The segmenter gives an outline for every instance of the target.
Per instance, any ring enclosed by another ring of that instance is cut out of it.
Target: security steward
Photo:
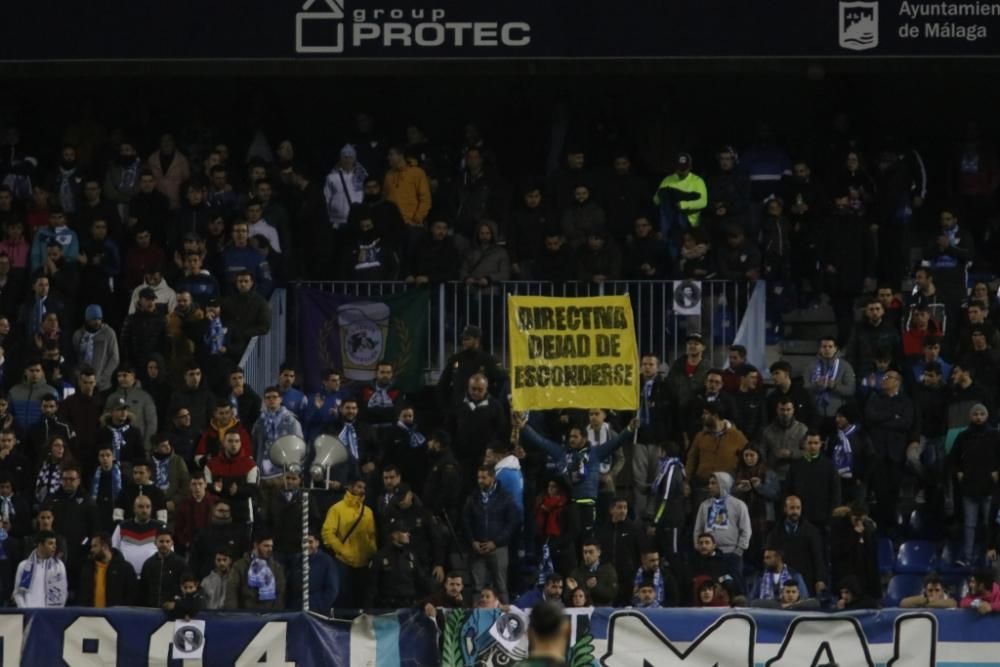
[[[380,609],[395,609],[413,607],[418,599],[429,594],[433,589],[430,578],[410,545],[410,536],[411,528],[405,520],[395,517],[389,524],[389,543],[377,552],[370,564],[370,576],[365,607]]]

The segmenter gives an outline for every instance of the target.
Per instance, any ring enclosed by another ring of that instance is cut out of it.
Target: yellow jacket
[[[397,205],[406,224],[422,226],[431,208],[431,194],[428,178],[422,168],[408,165],[401,170],[391,169],[385,176],[383,190],[385,197]]]
[[[376,550],[376,530],[372,510],[362,503],[362,498],[347,492],[342,500],[330,507],[322,527],[322,535],[323,543],[332,550],[338,560],[353,568],[367,567]],[[351,531],[357,521],[357,526]],[[358,523],[359,512],[361,517]]]

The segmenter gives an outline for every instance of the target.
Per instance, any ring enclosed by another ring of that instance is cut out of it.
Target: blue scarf
[[[99,468],[94,474],[91,484],[90,497],[96,501],[98,497],[101,479],[105,472],[110,473],[111,477],[111,484],[112,500],[117,499],[122,489],[122,478],[120,464],[116,461],[108,472]]]
[[[96,332],[91,332],[84,329],[80,343],[80,358],[83,363],[87,365],[93,365],[94,357]]]
[[[727,495],[721,495],[718,499],[713,499],[707,513],[706,526],[706,531],[712,531],[729,527],[729,521],[728,510],[726,504]]]
[[[826,386],[817,396],[816,400],[818,405],[821,409],[827,407],[831,397],[832,387],[839,371],[840,361],[839,357],[835,357],[830,363],[822,358],[818,360],[812,374],[812,380],[814,384],[821,378],[826,378],[827,382]]]
[[[487,491],[480,490],[480,500],[483,506],[488,504],[492,498],[496,491],[498,486],[495,482]]]
[[[6,542],[10,536],[7,531],[0,527],[0,561],[4,561],[8,558],[6,550]]]
[[[59,559],[53,557],[42,560],[38,558],[37,551],[33,551],[26,561],[27,564],[17,584],[17,590],[29,591],[35,574],[36,568],[41,567],[45,582],[46,607],[64,607],[67,596],[67,583],[64,576],[59,575],[58,569]]]
[[[367,405],[370,408],[386,408],[393,407],[394,404],[391,397],[388,393],[389,387],[382,387],[377,384],[372,387],[373,393],[369,399]]]
[[[603,444],[610,438],[611,430],[610,425],[605,423],[601,425],[600,429],[595,431],[593,427],[588,425],[586,431],[587,439],[591,447]],[[599,463],[599,470],[601,474],[607,474],[611,471],[613,464],[612,458],[610,457]]]
[[[765,570],[760,579],[759,592],[758,599],[765,600],[773,600],[779,597],[781,589],[787,581],[791,580],[791,576],[787,565],[783,565],[782,570],[776,574]]]
[[[169,467],[170,457],[163,458],[162,460],[154,456],[152,460],[153,460],[155,471],[154,480],[157,487],[164,491],[169,487]]]
[[[661,570],[658,567],[652,577],[652,583],[655,589],[657,602],[664,600],[664,583]],[[635,575],[633,585],[633,589],[635,592],[634,599],[638,601],[638,591],[640,586],[644,580],[648,579],[648,575],[640,565]]]
[[[268,444],[272,444],[279,436],[279,428],[282,412],[280,409],[273,412],[265,409],[262,414],[265,424],[265,432]]]
[[[407,432],[409,436],[409,447],[413,449],[424,447],[426,440],[425,436],[418,432],[415,426],[408,426],[402,422],[397,422],[397,426]]]
[[[651,379],[644,382],[641,399],[640,412],[640,425],[644,426],[648,426],[651,422],[650,400],[651,398],[654,379]]]
[[[565,473],[571,486],[580,484],[586,477],[589,460],[589,452],[590,448],[589,445],[577,450],[571,448],[567,451],[566,458],[566,466]]]
[[[48,495],[56,493],[61,487],[61,462],[57,463],[45,462],[40,469],[36,482],[36,497],[39,503],[42,503]]]
[[[58,182],[59,199],[62,207],[67,213],[71,213],[75,212],[75,200],[72,187],[72,180],[76,172],[75,168],[68,170],[61,167],[59,169]]]
[[[838,442],[834,445],[833,459],[838,472],[842,478],[849,479],[853,478],[853,452],[849,437],[856,429],[857,425],[852,425],[844,431],[838,430]]]
[[[248,586],[257,590],[258,601],[272,601],[276,600],[276,584],[274,575],[267,561],[252,554],[250,566],[248,570]]]
[[[221,354],[221,350],[224,346],[226,331],[220,318],[209,319],[209,325],[204,336],[204,342],[207,347],[210,354],[215,355]]]
[[[0,496],[0,514],[5,520],[9,521],[11,517],[14,517],[16,513],[12,497],[6,497]]]
[[[109,425],[112,435],[112,444],[114,448],[114,457],[115,461],[119,461],[121,458],[121,453],[126,443],[126,434],[130,428],[130,424],[125,423],[120,426]]]
[[[353,423],[345,423],[342,429],[339,437],[347,446],[353,459],[356,461],[360,459],[359,452],[358,438],[355,427]]]
[[[126,166],[123,167],[119,182],[118,189],[124,191],[129,190],[133,188],[138,174],[140,164],[140,160],[138,158]]]
[[[547,540],[542,546],[541,561],[538,570],[538,574],[536,580],[536,585],[540,587],[544,586],[550,574],[554,573],[555,569],[551,554],[551,550]]]

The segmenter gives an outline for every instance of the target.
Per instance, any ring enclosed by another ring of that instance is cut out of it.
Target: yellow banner
[[[628,295],[580,298],[508,296],[508,314],[513,410],[520,411],[534,409],[585,408],[638,409],[639,364],[632,308]]]

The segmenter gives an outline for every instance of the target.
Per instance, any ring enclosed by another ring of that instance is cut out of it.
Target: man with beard
[[[376,461],[379,455],[375,433],[371,426],[358,420],[359,408],[357,400],[353,398],[347,398],[341,403],[339,412],[340,418],[324,429],[326,433],[334,435],[344,444],[348,453],[348,460],[331,468],[329,486],[334,490],[339,490],[345,487],[350,479],[360,479],[374,486],[375,479]],[[264,420],[264,412],[260,418]]]
[[[410,262],[403,262],[403,269],[408,272],[405,279],[407,283],[420,285],[435,284],[458,279],[458,270],[461,260],[453,238],[449,234],[449,226],[446,220],[439,219],[432,222],[429,233],[419,240],[410,255]]]
[[[117,549],[112,548],[110,534],[99,532],[90,537],[90,558],[84,563],[80,576],[75,605],[83,607],[104,608],[119,606],[131,606],[136,602],[137,576],[133,568]]]
[[[543,231],[543,244],[535,261],[532,277],[537,280],[555,283],[564,283],[574,279],[574,264],[571,249],[556,226]]]
[[[120,219],[128,219],[128,204],[135,195],[138,189],[140,172],[143,166],[133,143],[124,139],[119,146],[118,161],[110,166],[105,176],[103,190],[109,200],[117,205]]]
[[[397,388],[393,387],[394,371],[393,364],[387,361],[382,361],[377,364],[375,378],[373,382],[362,387],[360,391],[361,416],[362,420],[375,426],[387,425],[392,423],[399,408],[406,400],[405,394]]]
[[[67,144],[62,147],[59,165],[49,176],[47,190],[55,194],[58,201],[66,213],[72,216],[76,213],[82,194],[82,187],[83,179],[77,166],[77,154],[75,146]]]

